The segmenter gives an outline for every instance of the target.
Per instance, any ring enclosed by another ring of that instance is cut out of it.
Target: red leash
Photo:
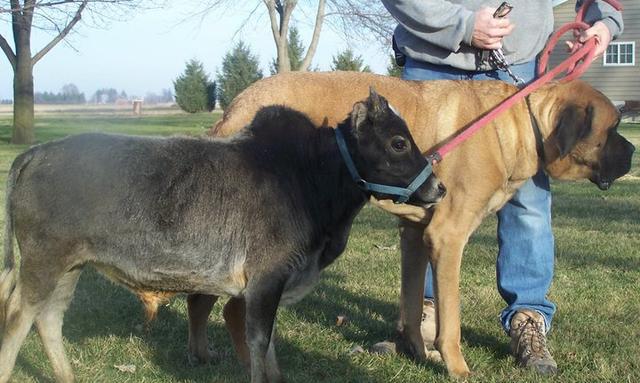
[[[586,30],[591,27],[583,21],[585,12],[594,0],[586,0],[577,14],[575,22],[564,25],[552,36],[545,47],[538,64],[538,78],[525,87],[506,99],[486,114],[465,129],[451,140],[438,149],[432,156],[434,164],[442,160],[445,155],[494,119],[503,112],[545,84],[549,82],[562,72],[567,71],[566,75],[558,81],[571,81],[580,76],[586,71],[593,60],[597,43],[594,37],[588,40],[572,55],[550,71],[546,73],[548,58],[563,34],[570,30],[577,32]],[[618,11],[622,11],[622,5],[616,0],[605,0]]]

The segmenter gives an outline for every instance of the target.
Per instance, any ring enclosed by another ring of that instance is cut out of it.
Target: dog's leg
[[[437,332],[436,347],[441,354],[450,375],[461,378],[469,376],[470,372],[462,354],[461,347],[459,280],[462,252],[468,236],[464,230],[452,229],[452,225],[446,225],[441,221],[437,221],[437,214],[425,232],[425,241],[431,244],[431,261],[434,273],[435,298],[437,307]],[[464,222],[451,218],[451,222]]]
[[[401,265],[402,275],[400,306],[400,316],[398,324],[398,334],[396,342],[397,350],[417,360],[422,360],[426,359],[424,344],[421,334],[420,327],[423,300],[424,280],[428,258],[427,249],[423,241],[424,226],[401,220],[400,227],[402,261]]]
[[[268,358],[269,350],[272,346],[272,336],[277,310],[283,289],[284,283],[277,281],[277,278],[263,278],[264,283],[254,283],[253,286],[247,288],[246,298],[246,328],[247,344],[250,351],[251,371],[251,383],[276,383],[282,380],[274,354]],[[277,371],[278,375],[272,375]]]
[[[73,296],[81,270],[77,269],[76,270],[66,273],[60,280],[51,296],[36,319],[36,325],[46,352],[53,368],[54,373],[58,382],[62,382],[69,383],[74,381],[73,371],[69,363],[64,350],[62,334],[62,330],[64,314]]]
[[[223,314],[227,329],[232,339],[235,351],[242,365],[249,371],[250,369],[250,362],[249,351],[246,340],[245,319],[246,308],[245,307],[245,300],[241,298],[231,298],[224,307]]]
[[[214,351],[209,348],[207,329],[209,315],[218,297],[213,295],[197,294],[190,294],[187,298],[188,313],[189,321],[189,337],[188,341],[189,355],[194,362],[208,363],[217,356]]]

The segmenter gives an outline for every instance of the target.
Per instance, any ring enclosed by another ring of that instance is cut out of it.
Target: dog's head
[[[608,189],[614,180],[630,171],[632,155],[635,149],[633,145],[617,132],[620,116],[618,111],[608,98],[584,82],[573,81],[566,83],[557,83],[544,88],[532,95],[532,112],[539,123],[544,139],[544,168],[552,178],[568,180],[588,179],[604,190]]]

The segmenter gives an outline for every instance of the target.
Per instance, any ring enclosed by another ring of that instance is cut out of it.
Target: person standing
[[[515,77],[523,80],[520,86],[535,80],[536,59],[553,31],[553,0],[512,0],[513,10],[505,17],[495,19],[494,14],[502,0],[381,0],[385,7],[399,23],[394,32],[395,50],[405,60],[402,77],[407,80],[500,80],[513,83],[514,79],[491,59],[490,50],[501,49]],[[547,375],[557,372],[557,365],[548,349],[546,339],[556,308],[547,296],[553,278],[554,262],[554,241],[551,225],[551,196],[548,176],[541,170],[517,191],[513,197],[498,213],[498,227],[497,232],[499,248],[496,265],[498,291],[507,304],[499,316],[505,332],[511,337],[511,351],[518,365]],[[574,42],[568,42],[568,48],[573,51],[589,38],[597,38],[597,56],[605,52],[609,42],[623,31],[622,15],[604,1],[596,1],[590,7],[584,18],[591,27],[576,36]],[[433,302],[432,274],[429,266],[425,283],[425,302],[423,309],[422,335],[427,346],[435,342],[435,310]],[[583,2],[577,1],[576,10]]]

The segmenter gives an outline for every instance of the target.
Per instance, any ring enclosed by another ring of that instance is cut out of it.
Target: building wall
[[[623,34],[618,37],[616,42],[628,42],[635,41],[635,58],[633,66],[603,66],[604,58],[600,57],[594,60],[589,69],[581,78],[587,81],[614,101],[640,101],[640,48],[640,0],[621,0],[624,8],[623,13],[623,18],[625,26]],[[554,9],[556,30],[562,25],[575,19],[575,0],[564,1]],[[551,57],[549,66],[553,67],[567,57],[564,41],[559,43]],[[564,36],[564,40],[571,38],[571,31]]]

